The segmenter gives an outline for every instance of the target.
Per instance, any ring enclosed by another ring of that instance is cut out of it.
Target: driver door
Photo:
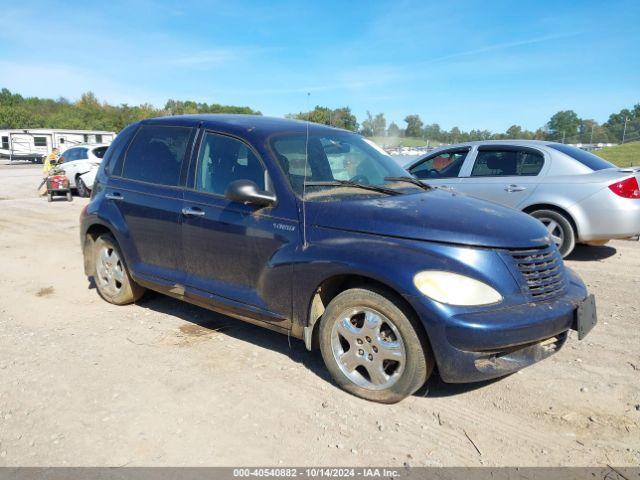
[[[450,189],[454,189],[459,182],[458,176],[466,158],[471,148],[459,148],[441,151],[437,153],[429,155],[409,168],[409,172],[424,183],[437,187]]]

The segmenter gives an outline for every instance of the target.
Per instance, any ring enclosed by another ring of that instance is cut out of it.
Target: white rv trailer
[[[49,129],[14,129],[0,130],[0,158],[7,158],[11,161],[18,160],[28,160],[34,162],[40,162],[43,156],[51,152],[53,148],[58,148],[61,152],[77,144],[110,144],[117,134],[109,131],[87,130]]]

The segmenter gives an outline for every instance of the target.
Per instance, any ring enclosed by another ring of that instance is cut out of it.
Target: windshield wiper
[[[384,180],[387,181],[397,181],[410,183],[421,188],[425,190],[430,190],[434,188],[429,185],[423,183],[419,180],[413,177],[407,176],[400,176],[398,177],[385,177]]]
[[[387,188],[380,186],[363,184],[350,181],[342,180],[334,180],[330,181],[309,181],[305,182],[305,186],[338,186],[359,188],[386,194],[389,195],[399,195],[402,193],[395,190]]]

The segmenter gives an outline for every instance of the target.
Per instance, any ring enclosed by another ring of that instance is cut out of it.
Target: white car
[[[93,144],[91,145],[76,145],[64,151],[61,156],[61,166],[69,180],[71,188],[76,189],[80,197],[88,197],[93,187],[93,181],[96,175],[85,175],[98,167],[108,147],[106,144]]]

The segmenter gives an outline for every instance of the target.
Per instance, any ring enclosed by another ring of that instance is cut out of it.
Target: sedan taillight
[[[627,179],[613,184],[609,186],[609,189],[620,197],[634,199],[640,199],[640,188],[636,177],[631,177]]]

